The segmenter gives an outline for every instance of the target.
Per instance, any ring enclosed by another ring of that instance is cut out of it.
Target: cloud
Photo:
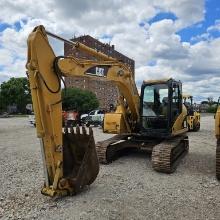
[[[215,23],[215,25],[213,25],[209,27],[208,26],[207,32],[218,31],[219,33],[220,29],[220,20],[216,20]]]
[[[188,52],[187,51],[184,47],[181,42],[180,36],[176,34],[177,29],[176,29],[174,24],[175,22],[171,20],[164,19],[164,20],[154,23],[149,27],[149,39],[147,40],[147,44],[150,49],[151,49],[151,53],[154,58],[171,59],[175,60],[178,59],[182,59],[186,57]]]
[[[144,79],[168,78],[171,77],[182,80],[184,84],[184,88],[198,97],[204,97],[211,93],[215,95],[218,88],[220,65],[218,59],[220,52],[220,45],[219,38],[210,38],[209,34],[219,29],[219,21],[207,29],[207,33],[200,34],[200,40],[196,39],[193,44],[181,41],[181,36],[177,34],[179,30],[199,23],[204,19],[205,11],[204,0],[193,1],[189,0],[169,1],[151,0],[131,0],[125,1],[119,0],[104,1],[100,0],[92,1],[88,0],[78,1],[67,1],[49,0],[45,1],[3,0],[0,3],[1,10],[0,17],[0,22],[8,25],[0,34],[0,58],[3,64],[0,65],[0,82],[6,80],[11,76],[25,76],[26,49],[26,40],[29,34],[36,25],[43,24],[48,30],[64,37],[69,38],[83,34],[89,34],[104,41],[109,40],[114,44],[117,50],[134,59],[136,63],[136,81],[139,86]],[[174,14],[177,19],[164,19],[151,23],[147,23],[160,12],[170,13]],[[63,51],[63,47],[62,43],[50,39],[54,47],[57,55],[61,55]],[[211,84],[210,91],[206,88],[211,77],[216,78]],[[108,39],[102,38],[109,35]],[[200,87],[195,90],[195,86]]]
[[[215,37],[212,36],[216,34],[217,34],[219,38],[220,36],[220,20],[216,19],[218,20],[215,20],[215,24],[208,27],[205,33],[196,36],[191,38],[192,43],[193,42],[206,41],[210,41],[214,39]]]
[[[211,41],[202,41],[190,47],[190,62],[187,71],[190,75],[194,74],[198,76],[203,77],[204,74],[210,76],[208,77],[212,77],[219,76],[220,70],[219,55],[220,57],[220,38],[216,38],[218,39],[214,39]]]
[[[179,29],[189,26],[198,22],[204,19],[205,9],[205,1],[203,0],[192,1],[188,0],[168,1],[164,1],[156,0],[155,2],[161,8],[167,11],[174,13],[178,19],[176,23],[176,27]]]

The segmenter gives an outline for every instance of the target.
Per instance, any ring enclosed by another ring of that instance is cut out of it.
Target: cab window
[[[150,116],[150,117],[154,116],[167,117],[168,101],[168,88],[167,84],[155,84],[157,85],[152,85],[146,86],[144,90],[143,103],[143,116]]]
[[[95,115],[95,111],[92,111],[88,114],[91,115]]]

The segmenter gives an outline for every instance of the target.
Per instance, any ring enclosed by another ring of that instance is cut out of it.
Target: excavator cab
[[[141,120],[140,125],[141,123],[141,131],[145,136],[162,137],[168,137],[172,135],[175,130],[174,125],[177,119],[183,111],[182,100],[182,85],[180,81],[176,81],[172,79],[167,80],[144,81],[142,85],[141,94],[141,106],[140,110]],[[183,130],[186,126],[186,123],[184,123],[178,128]]]
[[[185,134],[187,130],[187,125],[186,121],[187,111],[182,102],[182,85],[180,81],[177,81],[171,78],[167,80],[158,80],[144,81],[142,85],[140,101],[140,117],[141,115],[140,124],[140,132],[142,139],[142,146],[150,146],[152,153],[152,166],[157,172],[173,173],[181,159],[188,153],[189,145],[188,138]]]

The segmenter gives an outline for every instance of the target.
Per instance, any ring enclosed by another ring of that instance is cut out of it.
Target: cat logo
[[[99,66],[101,65],[93,67],[92,67],[88,69],[85,73],[87,75],[91,75],[101,77],[106,77],[107,75],[107,71],[108,73],[109,66]]]
[[[96,74],[95,75],[102,77],[104,77],[104,68],[98,67],[96,67]]]

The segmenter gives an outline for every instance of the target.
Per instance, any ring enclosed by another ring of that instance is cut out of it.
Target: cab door
[[[170,95],[170,122],[171,126],[173,125],[176,119],[182,112],[182,87],[181,83],[177,82],[172,82],[171,86]]]

